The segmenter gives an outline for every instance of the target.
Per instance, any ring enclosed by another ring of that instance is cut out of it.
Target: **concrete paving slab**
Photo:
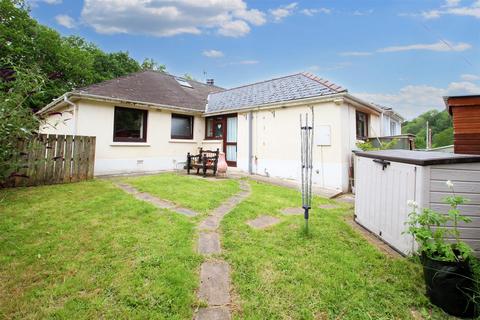
[[[220,306],[230,304],[230,268],[227,262],[223,261],[207,261],[202,264],[200,272],[200,287],[198,293],[198,298],[207,302],[208,306]]]
[[[221,253],[221,248],[220,243],[219,234],[215,232],[202,232],[199,234],[198,245],[198,252],[201,254],[206,255],[213,254],[217,254]]]
[[[210,216],[203,221],[199,224],[198,229],[203,230],[213,230],[211,231],[218,229],[221,218],[222,217]]]
[[[251,227],[257,229],[264,229],[274,225],[280,222],[280,219],[272,216],[261,216],[257,218],[252,220],[247,221],[247,224]]]
[[[200,308],[198,312],[194,319],[197,320],[230,320],[231,318],[230,312],[229,312],[228,308],[224,307],[210,307],[208,308]]]
[[[283,215],[304,215],[304,209],[302,208],[296,207],[292,207],[294,208],[286,208],[281,211]]]
[[[198,213],[190,209],[181,207],[176,207],[172,209],[172,210],[180,214],[182,214],[188,216],[196,216]]]

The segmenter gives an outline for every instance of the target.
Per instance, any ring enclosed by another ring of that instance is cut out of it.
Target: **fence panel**
[[[12,187],[23,186],[43,185],[74,182],[92,179],[94,174],[95,147],[96,137],[83,136],[43,134],[39,134],[28,141],[20,141],[18,145],[18,154],[17,159],[22,163],[20,167],[7,183],[6,186]]]

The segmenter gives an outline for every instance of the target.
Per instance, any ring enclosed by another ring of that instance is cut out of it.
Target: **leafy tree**
[[[405,122],[402,127],[402,133],[410,133],[416,135],[415,143],[417,148],[426,148],[426,124],[428,120],[429,127],[432,131],[432,147],[439,147],[453,144],[453,133],[452,120],[447,111],[430,110],[422,114],[413,120]]]
[[[142,69],[145,70],[151,70],[165,72],[166,70],[166,66],[158,63],[151,58],[145,58],[141,66]]]
[[[30,100],[33,96],[41,91],[45,84],[45,80],[37,67],[27,67],[15,66],[8,61],[1,59],[2,70],[2,77],[0,80],[0,179],[0,185],[4,184],[8,177],[13,176],[23,164],[19,157],[18,144],[21,140],[27,140],[38,128],[39,124],[39,120],[32,112],[29,106]],[[9,70],[8,74],[5,70]]]
[[[120,52],[106,53],[95,45],[78,36],[63,37],[56,31],[40,24],[30,17],[27,5],[24,0],[0,0],[0,57],[24,66],[36,66],[45,79],[45,84],[43,90],[37,93],[29,99],[30,106],[33,110],[37,110],[50,102],[55,98],[72,89],[87,86],[91,84],[114,78],[145,69],[165,71],[165,66],[158,63],[151,59],[146,59],[142,65],[129,56],[128,52]]]

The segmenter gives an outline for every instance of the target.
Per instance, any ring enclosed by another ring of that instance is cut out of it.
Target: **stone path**
[[[200,286],[197,294],[198,298],[206,303],[208,307],[203,307],[196,311],[194,318],[196,320],[226,320],[231,319],[231,312],[230,308],[231,302],[230,288],[231,284],[230,273],[230,267],[227,262],[213,255],[221,253],[220,236],[218,232],[219,225],[222,218],[234,208],[250,194],[250,187],[247,181],[240,180],[240,187],[241,191],[227,200],[217,208],[204,220],[198,225],[199,235],[197,249],[200,254],[208,257],[206,261],[201,265],[200,276]]]
[[[182,207],[170,201],[161,199],[154,196],[148,193],[139,191],[131,185],[124,183],[115,183],[119,188],[132,195],[136,198],[150,203],[159,208],[164,209],[168,209],[177,213],[182,214],[188,216],[196,216],[198,213],[190,209]]]
[[[257,218],[246,222],[249,226],[255,229],[264,229],[280,222],[280,219],[276,217],[270,216],[261,216]]]
[[[302,208],[296,207],[292,207],[290,208],[286,208],[282,210],[282,213],[285,215],[304,215],[304,209]]]

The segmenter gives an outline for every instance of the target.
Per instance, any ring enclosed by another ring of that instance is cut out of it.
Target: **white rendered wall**
[[[78,134],[96,136],[96,150],[95,175],[136,172],[143,172],[178,169],[183,167],[182,162],[186,162],[186,156],[188,152],[195,153],[202,144],[204,133],[204,119],[200,117],[194,117],[194,140],[179,140],[170,138],[171,122],[171,112],[162,110],[148,110],[147,143],[135,143],[113,142],[114,109],[115,105],[111,104],[88,101],[78,101]]]
[[[41,133],[50,134],[59,134],[70,135],[74,134],[75,123],[73,107],[69,106],[55,111],[45,118],[41,125],[39,129]]]

